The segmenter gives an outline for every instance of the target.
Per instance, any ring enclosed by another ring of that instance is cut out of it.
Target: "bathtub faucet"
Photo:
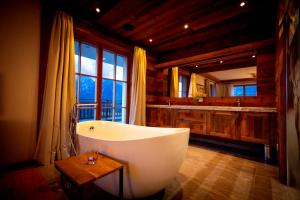
[[[90,126],[89,129],[90,132],[93,132],[95,128],[94,126]]]

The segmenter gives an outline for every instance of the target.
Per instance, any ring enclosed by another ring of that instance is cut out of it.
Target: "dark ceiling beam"
[[[175,28],[174,24],[182,23],[180,27],[182,31],[182,24],[186,22],[185,20],[187,16],[191,13],[199,12],[201,7],[205,7],[213,2],[213,0],[205,0],[207,1],[199,0],[188,1],[184,0],[170,0],[161,6],[155,9],[149,10],[139,19],[132,21],[136,28],[133,31],[123,34],[128,37],[135,38],[141,37],[145,38],[150,37],[154,37],[153,33],[158,29],[162,29],[170,31]],[[131,15],[125,17],[131,17]]]
[[[134,20],[137,20],[143,17],[147,13],[152,10],[163,5],[166,1],[167,0],[153,0],[149,1],[131,0],[122,0],[119,4],[115,6],[113,10],[111,10],[104,15],[99,18],[97,22],[104,25],[108,27],[110,27],[111,30],[120,32],[121,29],[122,31],[122,27],[125,23],[129,23]],[[126,32],[123,33],[126,34]],[[130,33],[132,32],[127,32]]]
[[[258,41],[266,40],[267,39],[274,38],[270,32],[264,31],[258,33],[257,30],[265,30],[262,28],[251,28],[247,27],[247,28],[228,33],[224,35],[220,34],[220,37],[216,37],[211,39],[200,42],[195,41],[193,44],[186,46],[183,43],[181,47],[176,49],[172,49],[169,51],[162,52],[158,52],[159,56],[159,62],[165,62],[193,56],[205,53],[237,46]]]
[[[256,28],[257,26],[257,22],[252,19],[250,19],[250,15],[248,18],[242,18],[238,20],[233,20],[229,22],[217,24],[208,28],[208,29],[203,30],[201,29],[197,31],[188,31],[186,32],[187,34],[183,36],[174,36],[160,40],[161,39],[156,39],[150,46],[151,50],[158,52],[170,51],[170,50],[179,48],[179,47],[192,45],[196,43],[195,42],[199,43],[203,41],[211,40],[211,39],[220,37],[220,36],[228,34],[232,32],[250,27]],[[163,33],[159,36],[163,36],[164,34]],[[183,32],[182,29],[181,32]]]
[[[144,40],[150,37],[155,37],[155,41],[153,41],[153,44],[157,45],[158,43],[165,42],[165,40],[174,40],[178,38],[184,37],[192,32],[202,30],[208,27],[246,13],[253,11],[257,9],[256,5],[251,4],[246,7],[241,9],[239,6],[239,4],[234,1],[223,1],[222,5],[217,6],[213,5],[217,2],[211,2],[210,1],[210,5],[203,5],[199,6],[199,4],[192,5],[178,13],[184,13],[182,17],[178,17],[177,20],[170,20],[166,17],[156,22],[153,26],[157,28],[152,28],[148,31],[144,32],[138,32],[132,36],[137,40]],[[184,31],[183,26],[184,23],[188,23],[190,27],[188,30]],[[194,1],[189,1],[182,4],[185,5],[189,3]],[[202,1],[205,2],[209,3],[208,1]]]
[[[222,80],[221,83],[227,83],[242,82],[254,82],[258,80],[255,78],[244,78],[242,79],[234,79],[226,80]]]
[[[233,12],[233,10],[237,10],[238,3],[234,2],[230,2],[230,6],[228,3],[222,6],[222,8],[217,7],[214,9],[219,11],[215,12],[209,12],[212,8],[214,2],[207,2],[206,0],[206,5],[201,6],[200,8],[199,4],[192,5],[193,1],[188,1],[183,4],[182,3],[181,7],[191,4],[180,11],[176,13],[184,13],[184,15],[177,17],[176,20],[170,20],[170,17],[174,19],[174,16],[160,18],[160,16],[154,16],[161,19],[153,23],[146,32],[138,32],[132,35],[137,41],[146,39],[150,37],[156,38],[155,39],[152,44],[156,45],[167,40],[173,40],[177,38],[184,37],[192,32],[200,30],[223,21],[251,11],[256,7],[251,5],[244,9],[240,9],[239,8],[240,12]],[[190,25],[188,30],[184,30],[182,26],[186,23]],[[216,16],[219,19],[215,19]]]
[[[255,55],[256,55],[256,51],[250,50],[252,51],[248,51],[240,53],[224,56],[219,58],[215,58],[211,59],[203,60],[187,64],[179,65],[178,65],[179,67],[183,66],[186,68],[191,67],[195,67],[196,65],[201,68],[203,66],[208,64],[217,65],[215,64],[219,65],[221,60],[225,63],[223,64],[238,62],[236,61],[240,59],[245,60],[253,60],[252,56]]]
[[[272,39],[266,39],[268,40],[264,40],[245,44],[219,50],[214,51],[197,55],[179,59],[174,60],[165,62],[159,63],[154,66],[157,68],[164,68],[174,66],[180,66],[186,64],[197,62],[204,60],[217,58],[221,58],[221,57],[235,54],[247,51],[256,50],[274,44],[274,40]]]

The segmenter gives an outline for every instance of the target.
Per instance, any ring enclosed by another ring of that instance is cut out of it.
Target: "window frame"
[[[246,87],[249,86],[255,86],[256,88],[256,95],[254,96],[257,96],[257,84],[252,84],[254,83],[250,84],[239,84],[233,85],[233,90],[235,86],[236,87],[242,87],[243,89],[243,95],[239,97],[254,97],[252,96],[246,96]],[[231,95],[234,97],[238,97],[240,96],[235,96]]]
[[[78,72],[76,72],[76,67],[75,70],[75,85],[76,83],[76,76],[78,76],[78,91],[77,96],[75,102],[76,102],[77,116],[78,120],[80,120],[79,117],[81,108],[82,109],[89,109],[83,107],[89,106],[93,106],[93,108],[95,111],[94,120],[98,119],[97,118],[98,97],[98,92],[97,87],[99,79],[98,78],[98,48],[94,44],[90,44],[86,42],[80,41],[75,38],[74,41],[74,51],[75,49],[75,41],[77,41],[79,45],[78,65]],[[96,62],[97,74],[96,76],[92,75],[85,74],[81,73],[81,62],[82,48],[82,44],[84,44],[96,48]],[[82,77],[82,76],[94,78],[96,79],[96,85],[95,96],[96,94],[95,102],[81,102],[80,99],[80,77]]]
[[[108,78],[104,78],[102,72],[101,70],[102,77],[101,75],[101,81],[106,80],[114,81],[113,82],[114,85],[113,90],[113,103],[111,109],[112,107],[113,111],[112,121],[115,121],[115,114],[117,106],[116,105],[116,86],[117,82],[125,83],[126,84],[126,105],[125,107],[121,106],[121,109],[125,108],[126,110],[126,120],[125,120],[127,123],[128,119],[127,113],[128,111],[128,99],[127,97],[129,96],[128,93],[128,58],[126,55],[120,54],[116,52],[103,48],[102,53],[102,70],[103,70],[103,52],[105,51],[113,54],[114,56],[114,75],[113,79]],[[126,59],[126,81],[122,80],[118,80],[116,79],[117,71],[117,58],[118,56],[127,58]],[[102,114],[102,98],[101,101],[101,111],[100,111]],[[101,86],[101,99],[102,97],[102,85]],[[102,117],[103,116],[100,116],[100,120]],[[102,82],[100,83],[102,84]]]
[[[114,44],[116,43],[106,41],[102,39],[100,39],[102,35],[98,36],[99,35],[95,34],[92,40],[88,32],[80,32],[83,30],[80,30],[75,27],[74,42],[77,41],[81,43],[84,43],[93,46],[97,48],[97,84],[96,88],[97,92],[96,101],[97,101],[96,110],[96,120],[101,120],[101,114],[102,106],[100,102],[102,101],[102,78],[103,50],[111,51],[112,52],[119,55],[124,56],[127,58],[127,75],[126,108],[126,123],[130,122],[129,121],[130,102],[131,98],[130,99],[131,87],[131,79],[133,51],[132,47],[128,46],[128,48],[124,48],[124,45]],[[75,45],[74,48],[75,50]]]

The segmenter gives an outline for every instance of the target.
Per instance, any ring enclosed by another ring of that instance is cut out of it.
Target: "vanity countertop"
[[[154,108],[160,108],[179,109],[184,109],[203,110],[222,111],[230,111],[247,112],[277,112],[276,108],[274,107],[244,107],[226,106],[202,106],[184,105],[158,105],[148,104],[147,107]]]

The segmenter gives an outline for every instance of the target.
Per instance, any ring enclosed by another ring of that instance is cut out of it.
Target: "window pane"
[[[126,108],[118,107],[116,107],[115,116],[115,121],[118,122],[126,123]]]
[[[97,50],[95,47],[85,44],[81,44],[82,48],[81,57],[81,72],[79,72],[83,74],[97,76]]]
[[[75,41],[75,72],[78,73],[79,67],[79,55],[80,49],[79,42],[77,41]]]
[[[83,121],[94,120],[96,119],[96,110],[95,106],[83,106],[79,107],[79,121]]]
[[[79,80],[78,75],[75,75],[75,85],[76,89],[75,87],[76,92],[75,90],[76,94],[76,103],[78,103],[78,88]]]
[[[183,76],[182,77],[182,97],[186,97],[187,91],[187,78]]]
[[[217,84],[213,83],[211,84],[210,85],[210,96],[212,97],[216,97],[217,96],[216,91],[216,85]]]
[[[233,96],[243,96],[243,86],[233,86]]]
[[[114,58],[114,54],[110,52],[106,51],[103,51],[103,66],[102,77],[105,78],[114,79],[114,64],[115,66]]]
[[[113,108],[111,107],[102,107],[101,115],[101,117],[102,115],[101,120],[112,121],[113,119]]]
[[[182,76],[179,76],[179,86],[178,90],[179,92],[178,97],[182,97]]]
[[[116,107],[126,107],[126,92],[127,88],[126,87],[126,83],[122,82],[116,81]]]
[[[257,89],[256,85],[246,85],[245,88],[245,96],[257,96]]]
[[[118,54],[117,58],[117,62],[116,75],[116,80],[120,80],[125,81],[127,80],[127,61],[126,57],[120,56]]]
[[[113,107],[113,96],[114,86],[114,82],[111,80],[103,79],[102,82],[102,107]]]
[[[83,103],[89,103],[96,102],[96,78],[94,78],[86,76],[80,76],[80,102]]]
[[[179,97],[186,97],[187,89],[187,78],[183,76],[179,76]]]

